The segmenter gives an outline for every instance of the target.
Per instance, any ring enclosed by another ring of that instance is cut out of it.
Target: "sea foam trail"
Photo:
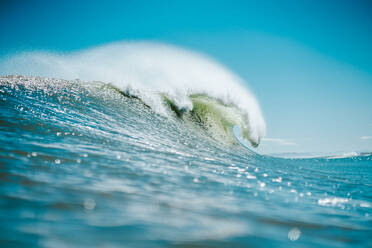
[[[242,79],[220,64],[207,56],[170,45],[146,42],[118,42],[68,54],[59,54],[44,52],[28,52],[9,57],[0,62],[0,74],[20,74],[24,75],[50,77],[66,79],[78,79],[88,81],[99,81],[111,83],[129,94],[138,96],[155,111],[161,114],[166,114],[167,112],[158,92],[166,93],[180,109],[191,110],[193,106],[189,96],[193,94],[205,94],[221,100],[226,104],[234,104],[247,115],[250,139],[257,143],[265,134],[266,125],[257,101],[251,92],[247,89],[246,84]]]

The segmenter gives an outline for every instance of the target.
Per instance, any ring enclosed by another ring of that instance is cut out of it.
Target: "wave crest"
[[[120,42],[67,54],[57,54],[45,52],[31,52],[19,54],[8,58],[0,62],[0,74],[18,74],[69,79],[78,79],[88,81],[100,81],[112,84],[123,91],[140,98],[155,111],[161,114],[167,114],[167,109],[160,93],[166,94],[167,96],[177,108],[189,111],[193,110],[194,104],[190,96],[203,94],[219,100],[228,106],[235,106],[244,113],[246,123],[242,126],[247,126],[249,140],[256,145],[265,134],[266,125],[257,101],[251,92],[247,89],[243,80],[223,66],[207,56],[170,45],[147,42]]]

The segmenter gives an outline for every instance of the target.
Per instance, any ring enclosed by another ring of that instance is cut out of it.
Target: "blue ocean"
[[[58,55],[46,53],[23,54],[9,60],[2,67],[18,64],[21,73],[0,76],[0,247],[372,247],[372,153],[358,153],[306,158],[283,158],[258,154],[255,150],[265,132],[265,123],[254,95],[243,87],[239,78],[214,61],[181,49],[154,44],[115,44],[69,55]]]

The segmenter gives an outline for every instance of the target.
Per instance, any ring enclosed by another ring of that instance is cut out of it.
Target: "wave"
[[[120,42],[66,54],[59,54],[47,52],[33,52],[21,53],[7,58],[0,62],[0,74],[20,74],[25,75],[58,78],[69,80],[78,79],[85,81],[99,81],[107,83],[118,89],[125,95],[138,98],[157,113],[165,116],[169,115],[169,108],[180,117],[187,121],[198,121],[218,138],[231,139],[233,125],[239,125],[242,129],[243,136],[249,140],[253,146],[258,146],[261,138],[265,135],[266,125],[258,103],[253,94],[247,89],[246,84],[242,79],[223,66],[207,56],[171,45],[147,42]]]
[[[193,105],[192,109],[179,108],[173,100],[165,93],[159,93],[158,95],[162,100],[162,105],[165,109],[168,117],[172,119],[176,118],[184,124],[184,129],[200,131],[205,131],[216,140],[228,144],[238,144],[239,139],[233,131],[233,127],[242,127],[239,136],[244,140],[248,140],[254,148],[259,144],[251,139],[248,133],[249,127],[245,126],[248,121],[240,109],[233,105],[225,105],[222,101],[203,94],[190,95],[189,98]],[[17,75],[8,75],[10,76],[0,77],[0,85],[3,89],[14,88],[18,90],[22,89],[26,91],[36,92],[44,92],[48,97],[56,96],[59,98],[63,98],[72,105],[77,105],[82,104],[75,101],[75,99],[81,99],[85,98],[87,94],[96,98],[100,98],[112,103],[117,99],[118,94],[128,100],[140,103],[135,108],[139,111],[144,108],[153,109],[149,105],[144,102],[142,98],[131,94],[116,87],[111,84],[100,82],[87,82],[79,80],[60,80],[51,78],[33,77],[29,77]]]
[[[326,153],[322,152],[316,153],[298,153],[295,152],[291,153],[275,153],[267,154],[273,157],[283,158],[292,159],[325,159],[329,160],[334,159],[357,159],[365,157],[367,157],[367,158],[372,156],[372,152],[356,152],[336,153]]]
[[[368,152],[347,152],[349,153],[345,153],[334,155],[327,156],[324,158],[331,159],[337,159],[354,158],[367,157],[372,156],[372,153]]]

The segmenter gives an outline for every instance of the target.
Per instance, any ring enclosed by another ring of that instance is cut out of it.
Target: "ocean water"
[[[355,154],[351,156],[298,159],[286,159],[260,155],[237,142],[231,129],[237,125],[243,129],[242,139],[253,145],[259,142],[263,124],[261,120],[247,120],[248,126],[243,125],[247,113],[257,113],[257,108],[244,111],[239,107],[239,102],[223,101],[213,92],[190,96],[185,101],[168,91],[166,95],[156,92],[158,98],[151,97],[143,91],[95,81],[67,80],[40,77],[2,76],[0,83],[0,247],[372,247],[372,156],[368,154]]]

